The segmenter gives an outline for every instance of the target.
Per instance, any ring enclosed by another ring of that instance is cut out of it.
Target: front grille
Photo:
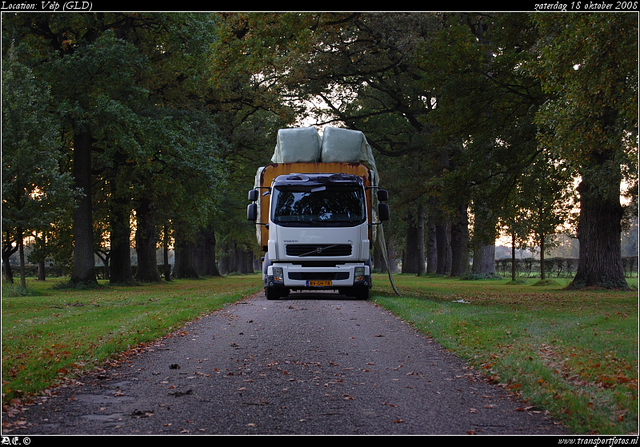
[[[333,268],[339,265],[345,265],[346,263],[345,261],[325,260],[317,260],[313,261],[292,261],[291,263],[294,265],[303,267],[308,268],[318,268],[329,267]]]
[[[289,272],[288,275],[289,279],[294,280],[344,280],[349,279],[349,272]]]
[[[348,244],[320,244],[316,245],[308,244],[303,244],[299,245],[286,245],[286,254],[289,256],[349,256],[352,252],[352,247]]]

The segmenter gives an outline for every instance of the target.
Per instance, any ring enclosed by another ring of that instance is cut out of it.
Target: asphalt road
[[[164,339],[119,365],[81,378],[80,383],[59,388],[54,396],[30,406],[14,418],[3,417],[13,428],[19,420],[21,428],[10,433],[22,435],[51,434],[107,434],[111,435],[148,434],[256,435],[260,434],[295,435],[506,434],[512,435],[563,434],[568,432],[541,413],[516,400],[502,389],[483,380],[474,370],[408,325],[371,302],[351,300],[339,295],[292,293],[287,299],[269,302],[261,293],[188,325],[173,336]]]

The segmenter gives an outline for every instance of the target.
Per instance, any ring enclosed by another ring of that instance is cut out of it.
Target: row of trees
[[[34,257],[47,257],[72,266],[72,283],[95,283],[94,252],[108,262],[111,282],[125,283],[133,280],[130,265],[130,248],[133,240],[138,256],[137,281],[159,281],[155,247],[160,243],[176,245],[176,277],[195,276],[196,240],[203,241],[198,251],[207,274],[215,273],[213,227],[233,226],[232,220],[223,217],[234,210],[225,207],[224,193],[233,179],[233,163],[243,139],[263,140],[266,130],[262,128],[255,139],[255,123],[242,120],[261,109],[251,97],[230,86],[225,88],[237,96],[217,90],[212,80],[217,66],[210,48],[217,29],[215,16],[201,14],[16,14],[3,17],[3,136],[3,267],[10,268],[8,257],[23,244],[24,235],[35,236],[39,248]],[[243,83],[242,79],[229,77],[227,81]]]
[[[3,256],[19,249],[26,234],[36,236],[43,256],[73,251],[73,282],[94,282],[93,252],[107,248],[113,282],[132,280],[127,258],[133,233],[139,261],[137,280],[158,281],[154,250],[163,242],[176,246],[176,276],[196,274],[194,253],[201,253],[209,275],[215,273],[215,243],[245,252],[253,249],[255,231],[242,221],[246,190],[251,187],[256,168],[270,161],[277,128],[305,121],[320,125],[340,125],[363,131],[373,147],[383,183],[391,193],[395,218],[385,232],[403,253],[403,270],[421,274],[425,269],[457,276],[467,271],[471,255],[474,274],[494,272],[494,241],[501,230],[512,236],[514,245],[541,245],[563,225],[571,227],[570,210],[578,208],[577,231],[581,253],[574,286],[627,287],[620,255],[620,233],[625,210],[620,202],[621,182],[629,186],[629,213],[636,213],[637,162],[637,18],[634,14],[412,13],[54,14],[18,14],[3,17],[3,93],[3,137]]]

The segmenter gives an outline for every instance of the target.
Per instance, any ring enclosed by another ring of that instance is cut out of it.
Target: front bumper
[[[371,287],[371,274],[369,266],[363,263],[338,265],[334,267],[309,267],[292,264],[287,264],[275,263],[268,267],[264,278],[265,282],[265,287],[272,287],[283,288],[293,290],[302,290],[325,289],[333,290],[356,287],[361,288]]]

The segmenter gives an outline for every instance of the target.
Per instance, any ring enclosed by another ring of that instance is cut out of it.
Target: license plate
[[[310,280],[308,281],[307,282],[307,286],[312,287],[325,287],[333,285],[331,280]]]

